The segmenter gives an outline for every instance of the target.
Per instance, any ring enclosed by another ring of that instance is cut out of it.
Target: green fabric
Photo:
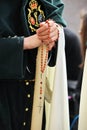
[[[19,80],[21,81],[11,80],[2,80],[4,81],[0,81],[0,130],[22,130],[22,129],[26,130],[30,130],[31,117],[32,109],[33,98],[34,86],[34,82],[30,83],[26,87],[26,85],[25,81]],[[26,122],[26,126],[24,128],[23,124],[24,120]],[[29,108],[29,111],[27,112],[25,112],[25,108]],[[30,98],[27,98],[27,95],[30,94]]]
[[[30,61],[33,59],[34,53],[34,49],[27,51],[23,51],[23,41],[25,36],[29,36],[30,35],[27,23],[25,8],[28,1],[29,0],[0,0],[0,130],[22,130],[22,129],[26,130],[30,130],[31,117],[32,109],[33,97],[34,87],[33,89],[34,84],[30,82],[28,86],[27,87],[25,81],[20,80],[9,80],[12,79],[19,79],[24,78],[24,72],[26,65],[26,59],[28,59],[28,65],[34,66],[33,63],[35,64],[35,61]],[[57,23],[62,23],[60,24],[65,25],[65,23],[62,17],[61,16],[64,5],[62,4],[60,0],[58,4],[58,0],[54,1],[54,5],[52,5],[50,0],[39,0],[42,4],[45,10],[46,18],[46,19],[50,18],[54,19]],[[55,50],[53,50],[51,54],[52,55],[51,62],[52,61],[51,65],[53,66],[54,57],[53,55],[55,55]],[[28,113],[24,112],[26,107],[30,108],[29,109]],[[27,124],[24,129],[23,124],[24,121],[27,121]],[[27,94],[30,94],[30,98],[27,98]],[[27,52],[29,52],[29,56],[28,58]],[[30,75],[28,75],[28,78],[30,78]]]
[[[6,0],[1,0],[0,3],[0,79],[14,79],[23,78],[24,76],[24,71],[26,64],[24,61],[26,56],[24,55],[23,48],[23,44],[24,36],[28,36],[30,35],[27,22],[25,10],[26,5],[28,1],[29,0],[23,0],[23,2],[22,2],[19,0],[12,1]],[[62,17],[62,13],[64,6],[64,4],[59,0],[53,0],[53,4],[52,5],[51,0],[39,0],[42,4],[45,10],[46,19],[50,19],[49,18],[54,20],[58,23],[62,24],[64,27],[66,24]]]
[[[8,38],[5,39],[5,38],[0,39],[0,79],[6,79],[10,78],[11,79],[23,77],[23,38],[21,37],[15,37],[11,38],[6,39]]]
[[[49,18],[54,20],[55,22],[60,24],[64,26],[65,28],[66,24],[66,23],[62,16],[63,8],[64,10],[64,5],[62,1],[60,0],[42,0],[42,2],[45,8],[46,15],[46,19],[50,19]],[[54,1],[53,2],[53,3],[50,2]],[[47,6],[48,6],[48,7],[47,8]]]
[[[0,3],[0,79],[13,79],[22,78],[23,76],[23,40],[24,38],[20,35],[21,31],[20,27],[22,25],[20,24],[19,26],[20,21],[19,16],[19,9],[18,11],[20,4],[16,1],[12,2],[7,0],[8,1],[1,0]],[[17,2],[18,4],[16,7]]]

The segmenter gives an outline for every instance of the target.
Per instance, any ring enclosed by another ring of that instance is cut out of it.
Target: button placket
[[[28,116],[29,113],[29,105],[30,99],[29,101],[30,97],[29,90],[30,85],[29,87],[29,81],[25,80],[24,82],[25,90],[25,102],[24,115],[24,120],[23,125],[24,127],[28,125],[27,121],[28,122],[29,122],[28,119],[29,114]]]
[[[26,80],[24,81],[25,93],[24,99],[25,101],[24,114],[23,127],[24,130],[26,129],[26,128],[31,126],[31,122],[32,110],[33,100],[34,86],[34,82],[32,81]]]

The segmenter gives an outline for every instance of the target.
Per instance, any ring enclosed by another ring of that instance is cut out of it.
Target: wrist
[[[24,45],[23,49],[25,50],[29,49],[33,49],[39,47],[42,43],[42,42],[38,37],[36,33],[35,35],[34,35],[24,38]]]

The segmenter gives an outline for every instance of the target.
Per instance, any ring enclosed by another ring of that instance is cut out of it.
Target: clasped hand
[[[59,33],[58,29],[56,25],[58,25],[52,20],[48,20],[45,22],[40,23],[40,27],[41,28],[37,29],[36,34],[37,32],[38,38],[44,43],[42,44],[46,44],[48,46],[48,50],[50,50],[55,46],[55,42],[58,38],[59,37]]]
[[[42,45],[43,44],[44,44],[48,47],[48,51],[52,49],[55,45],[55,41],[58,40],[59,35],[58,26],[53,20],[48,20],[45,22],[40,23],[40,27],[37,29],[36,34],[29,36],[24,38],[24,42],[23,47],[24,50],[29,49],[33,49],[38,47]]]

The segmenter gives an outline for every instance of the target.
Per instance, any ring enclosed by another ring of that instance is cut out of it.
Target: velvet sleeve
[[[18,79],[23,77],[23,39],[25,38],[21,37],[11,37],[7,38],[0,38],[0,79],[15,79],[19,78]]]
[[[43,4],[45,8],[46,15],[46,19],[53,19],[56,23],[60,24],[65,27],[66,25],[66,23],[62,16],[64,7],[64,3],[60,0],[43,0]]]

